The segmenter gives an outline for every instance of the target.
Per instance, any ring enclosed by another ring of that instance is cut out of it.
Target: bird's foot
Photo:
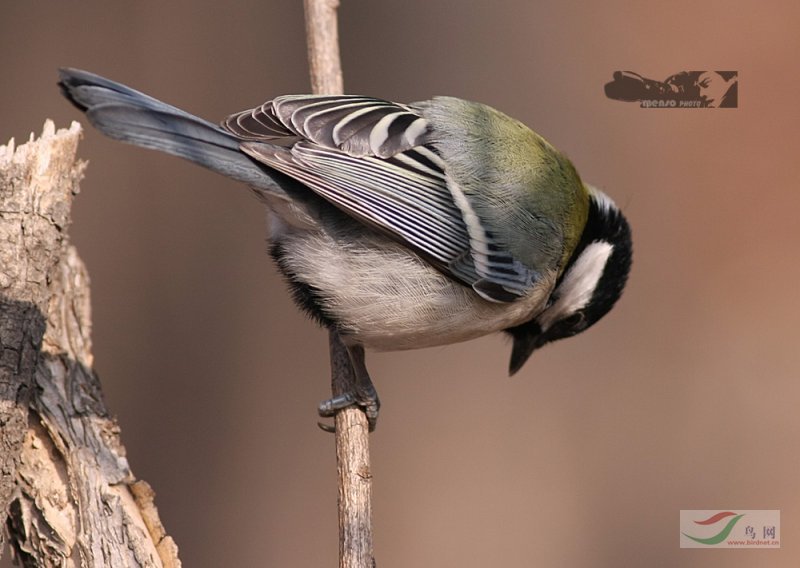
[[[360,408],[366,415],[370,432],[374,431],[378,418],[380,405],[380,401],[374,387],[371,383],[363,388],[357,387],[353,390],[321,402],[318,408],[318,412],[321,417],[333,417],[337,411],[346,408],[353,406]],[[319,423],[320,428],[331,433],[335,431],[334,427],[323,423]]]
[[[365,412],[370,432],[374,431],[377,421],[380,405],[378,396],[365,365],[365,356],[363,346],[356,344],[346,345],[336,331],[332,331],[330,335],[334,388],[334,396],[320,404],[318,410],[320,417],[333,417],[338,410],[354,406],[359,408]],[[334,427],[319,423],[319,425],[324,431],[335,432]]]

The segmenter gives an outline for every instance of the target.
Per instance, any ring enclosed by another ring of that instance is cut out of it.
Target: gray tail
[[[218,126],[121,84],[82,70],[61,68],[59,85],[63,94],[78,108],[85,113],[92,125],[109,137],[139,146],[161,151],[184,158],[226,176],[243,182],[256,188],[271,191],[280,190],[276,181],[281,175],[252,160],[240,151],[238,139]]]

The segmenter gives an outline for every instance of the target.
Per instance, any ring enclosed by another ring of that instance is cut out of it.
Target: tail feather
[[[186,112],[126,86],[90,72],[72,68],[60,68],[59,73],[59,85],[64,95],[80,110],[85,111],[97,106],[110,103],[128,104],[139,107],[181,115],[192,118],[197,118]],[[197,120],[204,122],[210,126],[215,126],[198,118]]]
[[[85,71],[64,68],[60,70],[60,86],[64,94],[76,107],[85,112],[92,125],[111,138],[142,147],[161,151],[186,159],[226,176],[243,182],[255,188],[273,192],[281,190],[277,182],[283,176],[265,166],[256,162],[240,151],[238,139],[220,127],[123,85]]]

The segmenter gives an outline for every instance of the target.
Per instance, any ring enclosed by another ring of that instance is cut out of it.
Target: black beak
[[[513,336],[513,344],[509,368],[509,374],[514,375],[524,364],[535,350],[546,343],[547,339],[538,323],[532,321],[522,325],[505,330]]]

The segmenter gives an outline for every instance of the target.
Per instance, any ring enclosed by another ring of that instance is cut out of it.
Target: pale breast
[[[317,232],[298,232],[280,237],[284,252],[280,265],[291,278],[311,286],[326,315],[337,324],[344,335],[367,347],[383,350],[412,349],[460,342],[514,326],[529,320],[540,311],[551,291],[555,278],[549,275],[527,296],[512,303],[498,303],[485,300],[468,287],[449,279],[409,250],[378,234],[360,235],[358,240],[339,238]]]

